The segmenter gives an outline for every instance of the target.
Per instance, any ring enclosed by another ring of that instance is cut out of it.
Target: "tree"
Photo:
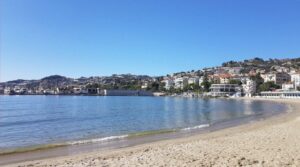
[[[165,90],[164,85],[164,83],[162,83],[155,81],[157,82],[153,82],[148,86],[147,90],[150,91],[154,92],[157,91],[164,91]]]
[[[232,79],[229,81],[229,84],[235,84],[242,85],[242,82],[240,80],[236,80]]]
[[[193,84],[189,84],[188,86],[188,90],[192,90],[195,91],[200,89],[200,88],[199,84],[191,83]]]
[[[261,78],[260,73],[258,73],[254,76],[251,76],[250,79],[254,81],[256,84],[256,92],[257,92],[261,91],[259,89],[260,85],[264,83],[264,81],[262,77]]]
[[[200,84],[203,86],[205,92],[208,92],[211,85],[211,83],[209,82],[207,74],[205,74],[203,80],[204,81]]]
[[[263,62],[265,61],[261,58],[257,57],[255,57],[254,60],[259,62]]]
[[[171,92],[171,94],[176,92],[175,88],[174,88],[172,85],[168,91],[170,94]]]
[[[159,86],[158,90],[161,91],[166,91],[165,87],[165,83],[163,82],[159,82]]]
[[[186,92],[186,91],[190,90],[190,89],[189,85],[187,85],[183,87],[182,92]]]
[[[279,89],[280,87],[281,86],[277,85],[273,82],[267,82],[265,83],[264,83],[259,86],[259,90],[260,92],[263,91],[269,91],[273,89]]]

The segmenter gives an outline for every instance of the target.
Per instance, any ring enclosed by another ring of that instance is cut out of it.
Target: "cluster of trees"
[[[120,83],[101,84],[96,83],[94,84],[90,84],[85,87],[89,88],[93,88],[106,89],[111,90],[109,89],[130,90],[138,90],[142,89],[141,86],[142,85],[140,81],[134,80],[134,81],[123,83],[120,82]],[[164,85],[165,84],[158,81],[154,81],[156,82],[150,82],[147,88],[145,89],[148,91],[153,91],[151,92],[160,91],[165,91]]]
[[[149,85],[148,86],[146,90],[149,91],[156,92],[157,91],[161,91],[159,92],[164,91],[166,91],[164,85],[165,87],[165,83],[160,82],[156,81],[157,82],[153,82]]]
[[[228,61],[230,62],[226,62],[222,63],[222,66],[225,67],[239,67],[240,65],[240,63],[236,61]]]
[[[273,82],[264,82],[263,78],[261,77],[259,73],[254,76],[250,77],[251,80],[255,81],[256,85],[256,92],[259,93],[263,91],[270,91],[272,90],[281,88],[281,87]]]
[[[131,83],[121,84],[122,83],[114,84],[100,84],[96,83],[94,84],[90,84],[85,87],[89,88],[93,88],[106,89],[118,89],[133,90],[141,89],[141,86],[139,84],[135,83]]]
[[[278,84],[277,86],[274,82],[267,82],[265,83],[264,83],[260,85],[259,84],[258,90],[259,88],[259,92],[264,91],[268,91],[281,88]]]

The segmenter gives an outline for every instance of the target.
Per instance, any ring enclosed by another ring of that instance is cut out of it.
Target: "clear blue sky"
[[[22,78],[27,79],[38,79],[47,75],[58,74],[70,77],[109,75],[116,73],[126,73],[156,75],[164,75],[170,73],[189,70],[218,65],[225,61],[234,60],[242,60],[255,57],[270,58],[287,58],[300,57],[300,0],[168,0],[42,0],[1,0],[1,5],[1,66],[0,81],[4,81]]]

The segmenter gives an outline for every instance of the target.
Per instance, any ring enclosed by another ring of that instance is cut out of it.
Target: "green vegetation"
[[[156,81],[156,82],[151,83],[148,87],[147,90],[150,91],[154,92],[159,91],[165,91],[165,87],[164,89],[165,84],[161,82]]]
[[[231,80],[230,79],[229,84],[235,84],[242,85],[242,82],[239,80]]]
[[[281,86],[277,85],[273,82],[267,82],[265,83],[264,83],[259,86],[259,90],[260,92],[263,91],[271,91],[269,90],[279,89],[280,87]]]
[[[205,73],[203,80],[202,84],[201,84],[203,87],[204,92],[208,92],[211,85],[211,84],[208,79],[208,77]]]
[[[256,92],[260,92],[260,88],[259,90],[260,84],[261,86],[264,82],[263,78],[260,76],[260,73],[256,74],[255,76],[251,76],[250,79],[254,81],[256,84]]]

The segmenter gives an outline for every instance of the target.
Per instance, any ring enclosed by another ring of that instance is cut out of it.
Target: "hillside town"
[[[157,77],[152,77],[144,75],[137,75],[127,74],[119,75],[115,74],[111,76],[101,77],[83,77],[75,79],[56,75],[51,76],[38,80],[19,80],[4,82],[0,83],[0,94],[11,95],[88,95],[111,96],[167,96],[202,97],[240,97],[244,96],[249,97],[257,96],[272,97],[300,98],[300,58],[292,59],[273,59],[265,60],[258,58],[246,60],[240,62],[232,61],[227,62],[217,67],[204,68],[196,71],[180,72]]]

